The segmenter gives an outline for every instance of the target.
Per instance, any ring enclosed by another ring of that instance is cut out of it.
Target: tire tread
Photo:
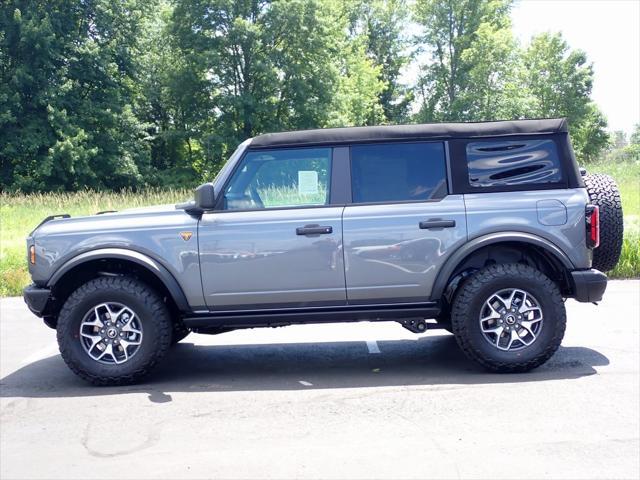
[[[565,332],[566,324],[566,315],[563,301],[557,285],[541,272],[524,264],[514,263],[510,264],[496,264],[485,268],[471,275],[459,289],[453,301],[451,319],[453,332],[459,346],[466,356],[472,360],[477,362],[487,369],[495,372],[508,373],[526,372],[541,365],[554,355],[560,345]],[[506,276],[516,276],[537,282],[548,294],[548,300],[562,313],[556,322],[554,335],[544,350],[532,359],[522,362],[506,362],[488,358],[474,346],[470,339],[467,316],[469,312],[468,307],[476,297],[481,289],[489,283]]]
[[[606,272],[614,269],[619,260],[622,250],[624,226],[622,205],[619,190],[615,181],[611,176],[604,174],[590,174],[585,176],[584,180],[591,203],[598,206],[600,210],[600,246],[593,251],[592,267],[597,269]]]
[[[100,277],[89,281],[72,293],[63,306],[58,317],[57,338],[62,358],[70,369],[77,375],[92,384],[101,386],[112,385],[123,385],[135,383],[143,377],[147,375],[166,354],[171,344],[172,334],[172,324],[165,304],[157,293],[145,284],[131,277]],[[97,375],[86,371],[70,354],[71,349],[70,342],[78,340],[64,333],[66,323],[73,321],[72,312],[87,296],[106,289],[111,290],[118,290],[135,296],[149,308],[152,318],[156,319],[159,332],[159,339],[151,359],[135,371],[125,375]]]

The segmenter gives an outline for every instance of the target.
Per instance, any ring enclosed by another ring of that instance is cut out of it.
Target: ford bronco
[[[492,372],[524,372],[543,364],[558,349],[566,328],[565,298],[594,303],[602,299],[608,280],[604,273],[618,261],[622,239],[622,212],[616,184],[606,176],[589,176],[576,165],[565,119],[532,120],[322,129],[261,135],[241,143],[213,182],[197,187],[194,200],[184,204],[109,212],[74,219],[65,214],[46,218],[27,238],[27,257],[33,284],[23,291],[28,307],[56,332],[62,358],[74,373],[97,385],[132,383],[145,375],[189,332],[217,334],[237,329],[321,322],[396,321],[415,333],[441,327],[453,333],[463,353]]]

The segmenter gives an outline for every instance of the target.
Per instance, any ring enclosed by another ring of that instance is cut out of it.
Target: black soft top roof
[[[356,143],[420,139],[429,139],[470,138],[521,135],[564,133],[568,132],[566,118],[552,119],[518,120],[465,123],[438,123],[407,125],[335,128],[306,130],[263,134],[252,139],[249,148],[260,148],[282,146],[293,146]]]

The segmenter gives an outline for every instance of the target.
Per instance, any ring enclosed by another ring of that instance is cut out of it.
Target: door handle
[[[308,225],[296,228],[296,235],[310,235],[331,234],[333,231],[332,226]]]
[[[450,228],[455,227],[456,223],[455,220],[449,220],[431,219],[426,221],[422,221],[418,224],[420,229],[429,229],[446,228]]]

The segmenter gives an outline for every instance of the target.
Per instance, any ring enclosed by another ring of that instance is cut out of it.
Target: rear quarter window
[[[562,180],[560,160],[555,142],[550,139],[537,139],[533,140],[493,140],[469,142],[466,147],[466,155],[468,167],[468,176],[469,186],[477,188],[557,183]]]

